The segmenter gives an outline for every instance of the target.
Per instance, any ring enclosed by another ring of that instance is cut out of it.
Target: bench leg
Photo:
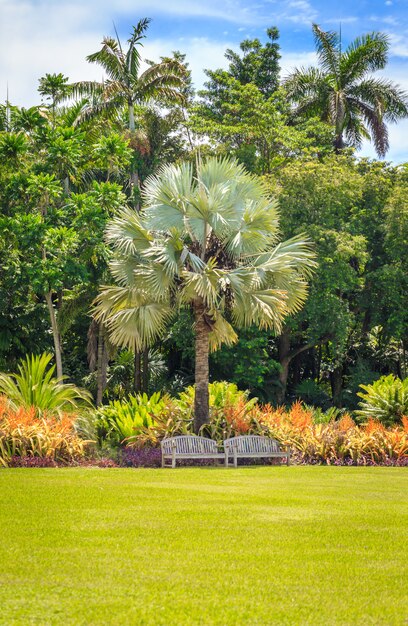
[[[173,469],[176,468],[176,458],[174,453],[173,451],[172,457],[172,461],[171,466]]]
[[[224,464],[227,469],[228,466],[228,452],[225,452],[225,455]]]

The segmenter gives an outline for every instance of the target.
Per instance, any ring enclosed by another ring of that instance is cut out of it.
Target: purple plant
[[[140,467],[153,468],[161,466],[161,449],[152,447],[135,448],[127,447],[122,450],[120,465],[126,467]]]
[[[11,458],[9,465],[11,467],[33,467],[42,468],[53,467],[57,467],[58,465],[54,459],[49,457],[42,457],[20,456],[15,456]]]

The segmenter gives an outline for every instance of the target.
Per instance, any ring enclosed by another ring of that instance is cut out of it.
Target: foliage
[[[285,94],[281,89],[266,100],[260,90],[252,83],[243,85],[237,80],[223,73],[223,81],[228,89],[228,99],[219,103],[220,110],[217,116],[211,102],[201,101],[193,108],[190,123],[192,130],[199,135],[206,138],[217,152],[223,154],[232,154],[251,171],[259,174],[268,173],[297,158],[316,157],[332,151],[332,130],[327,124],[321,123],[318,119],[301,121],[295,124],[291,123],[291,110]]]
[[[233,381],[240,389],[250,389],[251,393],[260,397],[262,401],[270,401],[269,393],[281,366],[275,359],[273,340],[267,330],[261,330],[255,327],[251,327],[240,332],[237,343],[232,346],[222,346],[220,350],[212,354],[210,359],[212,375],[215,379]]]
[[[142,59],[140,48],[150,21],[148,18],[143,18],[134,26],[128,42],[128,48],[124,52],[120,38],[104,37],[101,50],[88,56],[87,60],[91,63],[96,63],[104,69],[109,77],[101,83],[94,81],[82,81],[71,86],[73,93],[82,96],[91,96],[82,114],[83,119],[103,114],[116,117],[120,114],[120,106],[126,106],[128,110],[128,126],[131,131],[135,130],[134,106],[145,102],[155,97],[163,102],[180,99],[183,84],[184,68],[177,59],[166,59],[157,64],[149,63],[147,69],[141,72]]]
[[[272,436],[285,445],[289,445],[293,453],[300,461],[308,463],[343,464],[351,463],[356,464],[379,464],[391,462],[404,464],[408,458],[408,431],[406,427],[400,428],[387,429],[378,421],[370,420],[366,426],[359,427],[347,413],[337,420],[332,420],[327,423],[314,423],[313,410],[306,407],[299,403],[295,403],[289,411],[267,407],[263,408],[258,418],[261,425]]]
[[[402,380],[391,374],[384,376],[368,385],[359,385],[364,391],[357,394],[364,401],[359,403],[360,408],[356,413],[359,417],[375,419],[386,426],[401,422],[403,416],[408,416],[408,378]]]
[[[295,388],[295,396],[307,404],[316,407],[320,407],[328,409],[330,405],[330,397],[325,389],[314,380],[312,379],[305,379]]]
[[[125,467],[161,467],[161,449],[156,447],[143,446],[145,447],[126,447],[121,452],[121,465]]]
[[[16,457],[20,458],[27,466],[27,458],[43,459],[46,464],[58,463],[67,464],[75,463],[84,458],[91,442],[80,438],[75,431],[74,424],[75,417],[66,413],[62,413],[57,417],[53,414],[42,413],[40,418],[34,407],[13,408],[5,397],[0,396],[0,464],[5,466],[18,464]]]
[[[0,373],[0,393],[6,397],[10,407],[16,410],[20,407],[28,409],[32,406],[37,416],[46,412],[53,415],[61,415],[67,412],[77,412],[79,408],[90,404],[91,397],[89,393],[70,383],[64,382],[66,378],[55,378],[55,365],[50,365],[53,356],[49,354],[43,354],[39,356],[29,356],[19,365],[17,374],[8,374]]]
[[[384,156],[389,148],[386,122],[394,122],[408,115],[408,105],[407,94],[391,81],[375,78],[369,74],[386,67],[389,48],[389,41],[386,35],[379,33],[372,33],[356,38],[344,51],[341,46],[341,35],[332,31],[325,32],[315,23],[313,29],[319,68],[297,69],[284,81],[289,96],[296,104],[296,115],[320,116],[322,120],[330,122],[336,131],[334,145],[337,150],[344,148],[344,135],[349,145],[360,148],[364,139],[371,139],[379,156]]]
[[[169,396],[162,396],[158,392],[149,397],[145,393],[134,396],[130,396],[124,401],[112,401],[107,405],[98,409],[95,415],[95,427],[100,443],[103,439],[114,445],[140,446],[147,442],[151,444],[157,443],[159,437],[163,436],[166,430],[166,423],[172,411],[172,403]]]

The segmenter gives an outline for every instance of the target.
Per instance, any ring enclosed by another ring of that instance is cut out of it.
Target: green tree
[[[194,132],[212,141],[212,146],[218,153],[225,154],[233,153],[249,170],[260,174],[267,173],[293,159],[306,156],[320,156],[332,150],[332,132],[330,126],[316,119],[302,120],[295,125],[290,123],[290,107],[283,90],[277,90],[268,100],[254,83],[243,85],[225,72],[222,81],[228,85],[229,98],[220,104],[219,115],[207,104],[202,102],[192,108],[190,126]]]
[[[269,98],[279,85],[279,73],[280,69],[279,64],[280,55],[278,42],[279,36],[279,30],[275,27],[271,27],[266,30],[268,41],[264,44],[257,38],[252,40],[246,39],[240,43],[241,56],[233,50],[227,49],[225,56],[229,61],[228,73],[243,85],[250,83],[254,84],[258,88],[265,98]]]
[[[112,274],[119,285],[106,288],[98,295],[96,315],[107,324],[113,342],[137,350],[143,349],[163,333],[169,320],[181,306],[193,309],[195,327],[195,427],[197,432],[208,419],[209,350],[223,343],[231,344],[238,338],[231,322],[238,328],[255,325],[279,332],[285,316],[300,309],[307,296],[306,278],[314,265],[313,254],[301,236],[278,244],[278,218],[275,204],[266,194],[263,184],[244,170],[243,166],[227,159],[210,159],[205,163],[198,165],[195,178],[191,164],[162,167],[159,173],[146,181],[144,192],[145,207],[141,215],[126,209],[107,228],[107,239],[116,254],[110,265]]]
[[[407,94],[389,80],[372,77],[371,73],[385,68],[388,59],[389,43],[387,36],[381,33],[372,33],[357,38],[343,51],[341,37],[337,32],[326,32],[314,23],[313,31],[319,64],[319,68],[297,69],[283,82],[290,98],[296,105],[295,116],[320,116],[322,120],[330,122],[335,129],[334,147],[338,151],[344,148],[345,144],[359,148],[364,138],[372,140],[378,155],[383,157],[389,148],[387,123],[396,121],[408,115]]]
[[[110,37],[104,37],[101,50],[92,54],[87,57],[88,62],[99,64],[107,74],[108,78],[102,82],[84,81],[72,85],[75,94],[92,96],[82,116],[86,117],[100,115],[104,113],[117,116],[125,106],[127,114],[127,124],[130,131],[135,131],[135,108],[152,100],[159,100],[168,102],[180,100],[184,76],[184,66],[175,58],[167,58],[158,63],[150,63],[147,69],[141,72],[141,65],[142,59],[140,51],[150,20],[145,18],[139,21],[128,40],[128,49],[124,51],[118,35],[114,38]],[[138,172],[132,171],[131,180],[134,187],[138,187]]]

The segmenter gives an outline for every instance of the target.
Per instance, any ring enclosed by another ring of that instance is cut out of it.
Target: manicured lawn
[[[14,469],[0,471],[0,624],[180,625],[293,624],[306,625],[390,625],[408,623],[408,470],[399,468],[259,467],[234,470],[194,468],[172,470],[92,469]]]

